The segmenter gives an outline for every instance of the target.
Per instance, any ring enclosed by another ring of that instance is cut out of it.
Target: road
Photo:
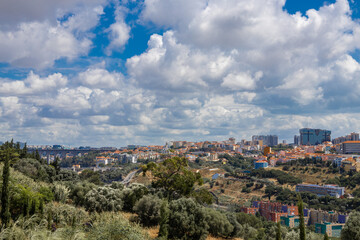
[[[135,170],[135,171],[130,172],[124,179],[122,182],[122,184],[126,185],[129,184],[132,179],[139,170]]]

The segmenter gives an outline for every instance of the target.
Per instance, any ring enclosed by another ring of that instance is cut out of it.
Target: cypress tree
[[[326,233],[325,232],[324,239],[325,240],[329,240],[328,234]]]
[[[29,198],[27,195],[24,200],[23,209],[23,217],[27,217],[29,214],[29,206],[30,208],[29,204],[30,206],[29,202]]]
[[[41,197],[39,205],[39,211],[42,216],[44,212],[44,201]]]
[[[1,204],[1,211],[0,215],[1,215],[2,226],[6,228],[9,224],[11,215],[10,217],[9,203],[10,205],[9,198],[9,187],[10,167],[10,148],[4,149],[5,153],[5,161],[3,169],[3,183],[2,187]]]
[[[51,228],[52,220],[53,216],[52,218],[52,212],[51,209],[48,213],[47,220],[47,227],[49,231]]]
[[[30,212],[30,216],[34,215],[36,212],[36,201],[34,200],[31,201],[31,206],[30,210],[29,214]]]
[[[163,202],[160,209],[160,227],[158,235],[159,238],[163,239],[167,239],[168,237],[168,228],[169,210],[168,205],[166,200],[163,200]]]
[[[39,161],[41,160],[40,155],[37,149],[36,150],[35,155],[35,159]]]
[[[300,240],[305,240],[306,238],[306,234],[304,218],[303,206],[303,202],[300,195],[297,197],[299,198],[298,207],[299,214],[300,220],[299,226],[300,232]]]
[[[280,220],[277,224],[276,236],[276,240],[282,240],[281,231],[281,227]]]

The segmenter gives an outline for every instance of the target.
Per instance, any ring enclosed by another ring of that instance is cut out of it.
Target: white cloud
[[[59,88],[66,86],[67,82],[67,77],[66,77],[59,73],[55,73],[44,78],[42,78],[38,75],[34,74],[31,70],[26,79],[22,80],[18,80],[0,79],[0,93],[7,95],[24,95],[22,94],[32,95],[40,93],[53,91]]]
[[[130,37],[131,26],[127,25],[124,19],[125,17],[124,11],[127,11],[122,7],[118,6],[115,12],[115,23],[111,24],[108,30],[109,31],[109,35],[110,43],[106,50],[107,54],[110,55],[112,51],[118,51],[118,52],[123,50]]]
[[[98,68],[90,68],[83,72],[79,73],[78,77],[80,82],[85,85],[87,86],[99,88],[122,88],[123,86],[122,80],[123,78],[122,74],[120,73],[113,72],[113,73],[108,72],[106,69]]]

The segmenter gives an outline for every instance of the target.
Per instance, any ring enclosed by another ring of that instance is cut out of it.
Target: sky
[[[161,144],[174,140],[201,141],[205,140],[250,139],[252,135],[275,134],[291,143],[302,127],[328,129],[332,131],[332,138],[360,131],[360,2],[353,0],[252,0],[122,0],[1,0],[0,5],[0,142],[11,139],[32,144],[61,144],[71,146],[115,146]]]

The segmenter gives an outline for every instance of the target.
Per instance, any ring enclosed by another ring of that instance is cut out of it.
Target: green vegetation
[[[350,212],[349,218],[344,227],[341,233],[341,239],[344,240],[353,239],[355,240],[360,239],[360,212],[355,211],[351,213]]]
[[[280,170],[276,170],[272,169],[270,170],[260,169],[256,169],[258,170],[254,170],[251,172],[251,176],[254,176],[260,178],[275,178],[281,184],[287,184],[294,185],[302,183],[302,180],[291,175],[287,173]]]

